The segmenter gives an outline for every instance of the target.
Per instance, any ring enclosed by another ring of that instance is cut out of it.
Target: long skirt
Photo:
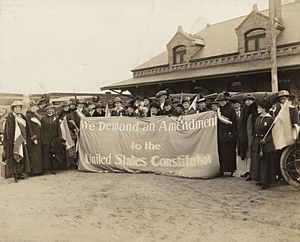
[[[40,144],[35,144],[37,145],[31,144],[33,145],[29,146],[29,157],[31,165],[31,173],[34,174],[38,174],[42,172],[43,165],[42,148]]]
[[[219,154],[220,170],[222,172],[234,172],[236,169],[236,142],[218,142],[218,150]]]
[[[23,173],[29,173],[31,170],[31,168],[29,160],[27,146],[25,145],[23,145],[23,152],[24,158],[19,161],[17,161],[13,158],[11,158],[8,162],[8,167],[12,172],[13,175],[19,175]]]
[[[259,181],[261,176],[261,172],[260,161],[261,158],[260,151],[259,139],[255,137],[252,145],[251,160],[250,172],[250,176],[253,181]]]
[[[42,148],[43,158],[43,171],[49,170],[54,171],[58,169],[59,165],[57,161],[53,156],[51,152],[50,144],[43,144]]]
[[[274,183],[275,183],[276,171],[276,165],[274,161],[275,161],[276,153],[272,151],[273,152],[269,152],[263,155],[262,159],[260,161],[260,182],[267,185]]]

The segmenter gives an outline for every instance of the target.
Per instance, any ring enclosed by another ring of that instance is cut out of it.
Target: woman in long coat
[[[37,113],[38,109],[38,106],[36,102],[32,100],[29,105],[30,105],[29,109],[26,113],[26,117],[28,124],[28,130],[29,128],[32,135],[32,136],[28,141],[29,158],[30,160],[32,171],[31,169],[31,174],[35,175],[42,174],[43,174],[43,169],[42,162],[43,160],[42,155],[41,134],[41,116]]]
[[[255,100],[255,98],[252,94],[248,93],[243,98],[245,105],[242,109],[240,118],[238,122],[238,153],[241,158],[242,162],[244,166],[244,171],[245,173],[240,177],[248,177],[247,180],[248,180],[252,179],[249,177],[251,158],[251,149],[253,138],[253,134],[255,121],[258,115],[257,112],[257,104]]]
[[[53,155],[51,151],[51,142],[52,142],[59,137],[59,131],[58,118],[54,113],[55,110],[53,105],[49,104],[45,109],[46,113],[44,117],[41,120],[41,140],[42,144],[43,162],[43,170],[45,171],[49,169],[51,169],[52,174],[56,174],[56,170],[57,170],[59,165],[58,164],[57,160],[53,157]]]
[[[268,112],[271,106],[268,100],[264,100],[258,103],[258,109],[259,115],[256,120],[254,130],[254,138],[252,146],[252,159],[250,173],[252,180],[257,181],[256,185],[261,185],[263,189],[269,188],[271,184],[275,182],[275,176],[276,172],[275,169],[276,163],[274,162],[276,155],[272,137],[272,132],[270,132],[270,128],[274,120],[274,119]]]
[[[224,172],[230,172],[230,175],[233,176],[233,174],[236,169],[236,152],[237,130],[237,116],[235,111],[231,104],[228,101],[227,97],[224,93],[220,93],[217,97],[216,101],[218,101],[220,106],[217,112],[218,120],[218,147],[220,167],[220,171],[221,175],[224,175]]]
[[[30,135],[28,128],[28,124],[25,117],[21,112],[23,105],[21,101],[14,101],[11,106],[11,113],[7,116],[5,124],[4,133],[4,139],[3,143],[4,153],[3,159],[7,161],[8,167],[11,169],[14,180],[16,183],[20,179],[25,179],[30,172],[31,169],[28,156],[27,143],[28,138]]]

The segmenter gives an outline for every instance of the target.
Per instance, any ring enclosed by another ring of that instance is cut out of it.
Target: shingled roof
[[[180,80],[185,80],[197,78],[204,78],[228,75],[233,74],[266,71],[270,68],[270,63],[269,59],[260,60],[237,62],[225,65],[218,65],[199,68],[184,69],[179,71],[172,71],[161,73],[157,73],[154,75],[147,75],[135,76],[129,79],[104,87],[103,89],[117,89],[135,86],[148,85],[152,83],[174,82]],[[191,61],[200,60],[204,60],[215,57],[238,54],[238,37],[236,33],[236,28],[250,15],[247,15],[208,26],[194,35],[200,38],[205,42],[205,46],[191,56]],[[300,0],[295,1],[281,6],[282,16],[282,23],[285,28],[277,37],[277,45],[280,46],[287,44],[300,43],[300,30],[298,32],[300,20]],[[167,50],[131,70],[134,72],[158,67],[163,69],[169,67]],[[293,55],[286,56],[282,55],[278,57],[278,69],[296,66],[300,65],[299,55]],[[268,10],[264,10],[259,12],[268,17]]]
[[[205,42],[205,47],[203,48],[193,56],[193,59],[207,58],[209,57],[227,54],[234,53],[238,51],[238,38],[236,34],[235,30],[244,20],[248,15],[236,18],[225,21],[208,26],[202,30],[195,34],[195,36],[203,38]],[[278,36],[277,41],[277,45],[300,41],[300,31],[294,31],[299,28],[300,18],[300,1],[297,2],[293,2],[282,6],[282,11],[283,25],[285,26],[285,30]],[[169,52],[165,51],[154,57],[142,64],[133,69],[138,70],[157,66],[168,65],[168,53]],[[268,16],[268,10],[261,11],[261,13]],[[218,34],[220,33],[227,33],[225,34]]]

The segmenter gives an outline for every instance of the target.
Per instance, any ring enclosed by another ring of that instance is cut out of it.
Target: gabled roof
[[[195,37],[203,38],[205,42],[205,47],[201,48],[193,57],[193,59],[198,59],[211,57],[220,55],[224,55],[237,52],[238,50],[238,39],[235,30],[249,15],[246,15],[215,24],[209,26],[195,34]],[[300,31],[296,31],[299,29],[300,17],[300,2],[298,1],[281,6],[282,12],[283,26],[284,24],[285,28],[276,40],[278,45],[300,41]],[[164,65],[168,65],[168,55],[167,51],[165,51],[142,64],[136,67],[134,70],[149,68]],[[259,12],[268,17],[268,10],[264,10]]]

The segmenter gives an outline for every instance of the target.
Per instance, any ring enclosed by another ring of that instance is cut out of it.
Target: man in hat
[[[205,112],[210,110],[206,107],[206,100],[201,94],[200,97],[196,102],[196,113],[200,113]]]
[[[122,101],[120,97],[116,97],[113,102],[114,108],[111,112],[111,116],[124,116],[126,115],[125,111],[122,106],[123,101]]]
[[[251,160],[251,150],[253,138],[253,133],[255,121],[258,115],[257,109],[257,105],[255,97],[250,93],[248,93],[243,96],[243,100],[245,104],[241,112],[238,124],[238,145],[237,143],[238,150],[238,154],[241,158],[241,167],[242,173],[241,177],[247,177],[247,180],[250,180],[249,176]]]
[[[219,104],[219,108],[217,112],[218,122],[218,147],[220,167],[221,176],[224,175],[224,172],[230,172],[230,176],[233,176],[234,172],[236,169],[236,152],[237,130],[237,118],[235,110],[232,106],[228,101],[228,96],[224,92],[218,94],[216,100]]]

